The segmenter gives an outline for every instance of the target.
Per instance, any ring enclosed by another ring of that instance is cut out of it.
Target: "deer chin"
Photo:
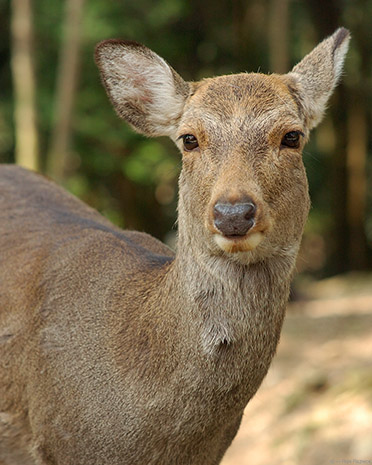
[[[214,234],[214,239],[219,248],[226,253],[232,254],[240,252],[248,252],[253,251],[262,241],[265,235],[261,232],[257,231],[249,234],[243,237],[233,236],[229,237],[218,234]]]

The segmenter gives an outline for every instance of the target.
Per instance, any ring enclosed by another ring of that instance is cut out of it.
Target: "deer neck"
[[[294,251],[259,260],[249,264],[240,263],[225,255],[213,255],[206,245],[197,238],[202,237],[201,231],[189,230],[180,217],[179,226],[179,238],[176,258],[172,268],[172,273],[179,285],[179,290],[188,313],[193,312],[190,320],[199,334],[201,349],[207,354],[213,354],[222,346],[235,346],[247,350],[254,340],[262,338],[273,341],[275,348],[270,342],[270,351],[274,351],[280,334],[286,303],[288,299],[290,283],[294,267],[296,252]]]

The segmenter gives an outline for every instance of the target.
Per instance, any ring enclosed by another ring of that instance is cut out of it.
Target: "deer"
[[[320,122],[329,98],[341,75],[350,37],[349,31],[342,27],[320,43],[287,74],[242,73],[203,79],[199,82],[186,82],[158,55],[140,43],[109,39],[98,44],[94,55],[106,90],[117,113],[135,130],[149,137],[170,136],[182,153],[182,168],[179,179],[178,238],[176,252],[144,232],[124,231],[48,179],[17,166],[0,166],[0,461],[1,465],[218,465],[238,431],[244,409],[265,378],[277,348],[299,247],[310,205],[307,179],[301,153],[310,131]]]

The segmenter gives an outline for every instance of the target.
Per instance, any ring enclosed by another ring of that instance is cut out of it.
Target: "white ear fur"
[[[310,130],[319,123],[323,116],[327,102],[337,84],[342,72],[345,56],[348,49],[350,38],[350,34],[348,30],[344,28],[339,28],[334,34],[320,43],[312,52],[305,56],[303,60],[294,67],[292,71],[287,75],[294,85],[295,91],[299,98],[302,107],[306,116]]]
[[[144,46],[136,43],[114,40],[110,40],[99,43],[96,49],[96,61],[100,70],[104,85],[118,115],[131,124],[135,130],[149,136],[155,136],[166,135],[174,138],[186,99],[189,93],[189,85],[159,56]]]

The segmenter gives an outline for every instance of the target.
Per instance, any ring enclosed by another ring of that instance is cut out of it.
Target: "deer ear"
[[[182,114],[184,105],[189,93],[189,85],[159,56],[144,46],[135,42],[108,40],[98,44],[96,48],[95,57],[105,88],[118,115],[129,123],[135,130],[148,136],[159,136],[166,135],[174,138],[177,129],[178,123]]]
[[[286,75],[290,80],[290,86],[297,96],[306,118],[310,129],[314,128],[321,120],[325,111],[327,102],[333,91],[341,75],[344,61],[348,48],[350,38],[350,34],[348,30],[344,28],[339,28],[334,34],[323,41],[299,63],[293,68],[292,72]]]

